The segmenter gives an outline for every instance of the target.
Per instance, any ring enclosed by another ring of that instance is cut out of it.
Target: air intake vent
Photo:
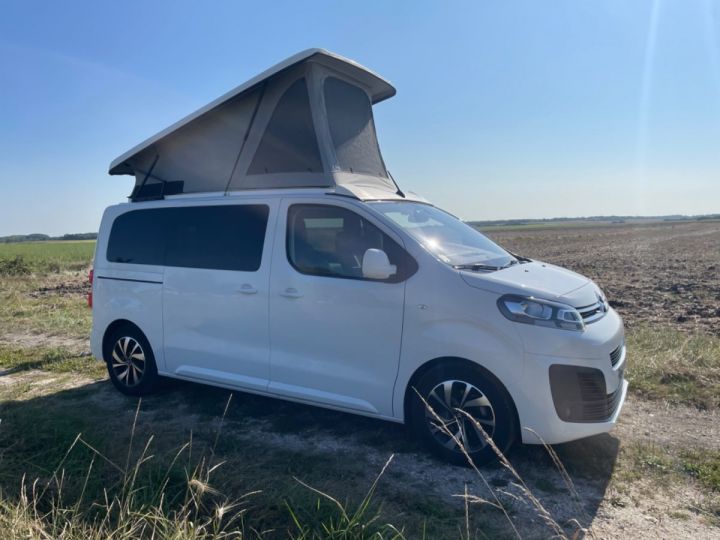
[[[602,422],[608,421],[614,413],[622,395],[621,388],[607,395],[604,374],[598,369],[575,366],[555,364],[551,366],[549,371],[552,395],[556,411],[560,419],[567,422],[585,423]]]
[[[610,356],[611,364],[613,367],[616,366],[621,359],[623,355],[624,348],[624,344],[622,344],[619,346],[611,352],[609,356]]]

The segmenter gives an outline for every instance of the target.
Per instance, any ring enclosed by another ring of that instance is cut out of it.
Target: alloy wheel
[[[457,452],[462,452],[460,442],[468,453],[476,452],[484,448],[487,444],[487,437],[492,438],[495,430],[495,414],[492,406],[486,395],[475,386],[467,382],[458,380],[447,380],[436,385],[429,393],[426,400],[429,407],[426,407],[425,416],[430,432],[435,440],[447,449]]]
[[[145,372],[146,364],[145,355],[141,345],[135,338],[125,336],[117,340],[113,348],[112,353],[111,365],[113,372],[120,383],[128,387],[133,387],[138,385],[141,381]]]

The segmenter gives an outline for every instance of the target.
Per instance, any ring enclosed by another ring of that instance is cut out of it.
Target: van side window
[[[223,206],[167,208],[167,247],[165,259],[166,266],[243,271],[251,272],[259,269],[261,261],[269,208],[264,205]]]
[[[260,268],[269,209],[267,205],[222,205],[218,206],[183,207],[131,211],[118,217],[113,224],[108,243],[107,258],[110,262],[224,270],[256,271]]]
[[[109,237],[106,257],[109,262],[150,265],[162,265],[164,257],[164,217],[166,210],[162,209],[146,209],[148,210],[131,211],[118,216],[113,223]]]
[[[403,281],[416,272],[417,264],[403,248],[374,225],[359,215],[347,209],[335,206],[308,204],[291,205],[288,211],[286,246],[288,258],[294,268],[303,274],[354,279],[363,279],[362,268],[362,260],[367,249],[378,248],[386,252],[391,263],[397,265],[398,272],[385,281],[393,283]]]

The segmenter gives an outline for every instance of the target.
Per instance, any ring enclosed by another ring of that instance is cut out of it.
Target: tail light
[[[91,288],[87,298],[88,307],[91,308],[93,307],[93,298],[92,287],[94,276],[94,269],[91,268],[89,272],[88,279],[89,282],[91,286]]]

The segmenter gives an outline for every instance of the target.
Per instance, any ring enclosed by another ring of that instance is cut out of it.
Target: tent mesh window
[[[291,85],[280,99],[271,117],[248,171],[248,175],[259,174],[310,172],[323,172],[322,164],[311,112],[307,87],[305,79],[301,77]]]
[[[338,166],[341,170],[356,173],[384,177],[388,177],[381,157],[377,141],[370,100],[364,90],[333,77],[328,77],[324,84],[325,101],[330,132],[335,149]]]

